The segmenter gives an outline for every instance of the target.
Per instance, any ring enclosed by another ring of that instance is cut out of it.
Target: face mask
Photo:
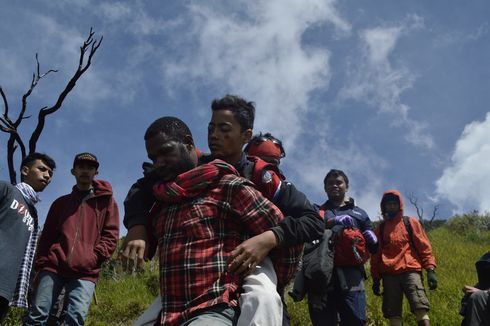
[[[385,213],[385,215],[388,219],[392,219],[396,216],[398,212],[393,212],[395,213]]]

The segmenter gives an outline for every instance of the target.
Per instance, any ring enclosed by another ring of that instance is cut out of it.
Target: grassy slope
[[[487,230],[481,231],[472,231],[462,235],[445,227],[441,227],[429,233],[438,264],[437,273],[439,288],[434,291],[429,291],[428,294],[432,307],[430,314],[432,325],[459,325],[461,320],[458,314],[460,300],[462,296],[461,288],[465,284],[473,285],[476,281],[474,262],[485,252],[490,249],[490,234]],[[123,275],[119,272],[106,273],[98,282],[97,291],[98,305],[92,303],[86,325],[90,326],[115,325],[129,325],[153,300],[157,291],[157,270],[152,272],[148,271],[138,276]],[[373,295],[371,289],[371,278],[366,281],[368,314],[368,325],[388,325],[382,317],[381,308],[381,299]],[[287,298],[293,326],[310,324],[305,301],[298,303],[294,303]],[[415,325],[414,320],[405,301],[404,312],[404,325]],[[19,325],[20,311],[14,310],[5,325]]]

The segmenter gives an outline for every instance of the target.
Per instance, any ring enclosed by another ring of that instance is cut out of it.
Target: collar
[[[34,205],[38,202],[40,201],[39,195],[38,195],[30,185],[24,182],[22,182],[18,184],[17,183],[16,187],[22,194],[24,198],[30,205]]]

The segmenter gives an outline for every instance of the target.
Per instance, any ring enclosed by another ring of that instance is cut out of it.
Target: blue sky
[[[380,197],[385,189],[396,188],[404,194],[415,193],[427,216],[435,203],[440,205],[439,218],[471,210],[490,211],[490,117],[488,105],[490,101],[490,3],[482,0],[462,3],[454,1],[334,1],[302,0],[238,1],[59,1],[35,0],[18,2],[5,2],[0,5],[0,83],[8,97],[11,112],[19,108],[21,95],[26,91],[35,68],[35,52],[39,54],[41,70],[58,69],[58,73],[45,76],[29,99],[28,113],[34,116],[22,124],[24,139],[29,137],[39,108],[52,105],[77,66],[79,47],[93,26],[96,38],[105,37],[91,67],[65,101],[61,110],[48,118],[37,149],[54,157],[58,165],[53,181],[43,194],[39,210],[42,223],[52,200],[71,190],[75,180],[70,173],[73,157],[77,152],[90,151],[97,155],[101,163],[99,178],[110,180],[123,215],[122,202],[132,182],[141,176],[141,163],[146,160],[143,137],[146,127],[159,116],[174,115],[188,123],[200,148],[208,152],[206,137],[211,101],[228,93],[240,95],[256,103],[257,113],[255,131],[270,132],[284,141],[287,155],[282,165],[285,174],[315,203],[324,201],[322,179],[330,168],[343,169],[351,179],[350,195],[376,220],[378,216]],[[0,178],[8,180],[4,149],[1,156]],[[0,148],[5,148],[6,134],[0,137]],[[413,208],[407,204],[408,213],[414,214]]]

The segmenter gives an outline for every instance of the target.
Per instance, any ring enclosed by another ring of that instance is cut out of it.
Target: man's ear
[[[71,172],[71,173],[74,177],[75,175],[74,170],[72,167]]]
[[[22,165],[21,171],[21,175],[25,177],[29,173],[30,169],[29,167],[24,165],[23,167]]]
[[[185,135],[183,141],[188,151],[189,151],[195,147],[192,136],[190,135]]]
[[[248,143],[251,139],[253,135],[253,130],[249,128],[242,132],[242,141],[244,145]]]

